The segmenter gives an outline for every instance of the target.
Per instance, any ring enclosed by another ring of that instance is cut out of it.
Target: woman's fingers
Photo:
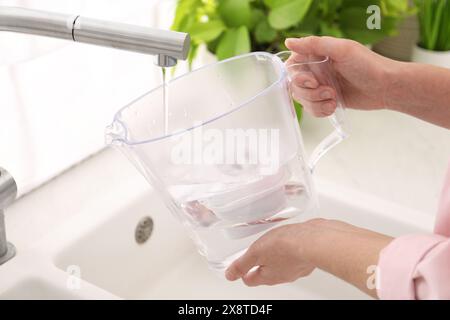
[[[316,117],[322,118],[331,116],[335,111],[337,106],[336,101],[332,100],[325,102],[305,102],[301,103],[302,105],[307,111],[308,112]]]
[[[296,98],[312,102],[316,102],[332,100],[336,100],[336,93],[334,89],[327,86],[321,86],[315,89],[311,89],[298,86],[294,85],[291,89],[292,91],[292,95]]]
[[[293,86],[291,87],[292,95],[294,99],[302,104],[306,111],[317,117],[326,117],[332,115],[335,111],[337,106],[336,99],[336,92],[333,88],[326,86],[320,86],[314,89],[314,83],[309,82],[309,79],[306,84],[302,77],[297,77],[294,80]]]
[[[330,37],[326,37],[310,36],[311,37],[298,38],[294,38],[286,39],[285,44],[288,49],[295,52],[300,55],[306,55],[327,56],[334,60],[338,61],[347,58],[348,53],[351,48],[354,47],[353,43],[347,40]]]
[[[230,281],[234,281],[246,275],[253,267],[257,266],[257,258],[258,256],[254,249],[250,247],[245,254],[232,263],[228,268],[225,273],[226,279]]]
[[[296,86],[305,88],[314,89],[318,88],[320,85],[316,78],[312,72],[302,72],[297,74],[293,80],[293,85]]]
[[[247,273],[242,279],[245,284],[250,287],[253,287],[261,285],[270,285],[274,284],[270,279],[267,268],[263,266],[260,266],[254,271]]]
[[[288,273],[284,274],[278,272],[275,268],[268,266],[262,266],[258,267],[255,271],[251,271],[242,277],[242,281],[249,287],[253,287],[261,285],[268,285],[270,286],[293,281],[300,277],[305,277],[311,274],[314,268],[309,265],[303,268],[298,272],[294,275]]]
[[[287,63],[288,69],[293,75],[291,90],[293,98],[301,103],[305,107],[306,111],[318,117],[324,117],[332,115],[336,108],[337,104],[336,102],[337,94],[334,88],[326,85],[321,85],[315,74],[311,71],[306,69],[301,63],[296,65],[297,60],[303,60],[303,54],[293,53]]]
[[[304,108],[306,111],[316,117],[326,117],[330,116],[335,112],[337,105],[336,101],[334,100],[329,100],[317,102],[313,102],[299,98],[296,98],[294,95],[294,99],[298,101]]]

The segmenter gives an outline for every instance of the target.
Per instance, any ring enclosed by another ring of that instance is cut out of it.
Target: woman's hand
[[[347,107],[355,109],[373,110],[387,108],[386,95],[389,85],[387,76],[388,72],[396,62],[376,54],[364,46],[354,41],[329,37],[312,37],[286,39],[286,46],[294,53],[291,60],[301,62],[307,60],[307,56],[328,56],[335,72],[342,91],[344,101]],[[332,115],[336,108],[336,93],[334,88],[319,85],[313,77],[309,79],[301,75],[293,81],[293,97],[302,104],[307,111],[316,116],[320,117]]]
[[[390,243],[393,238],[363,229],[338,221],[318,219],[299,224],[287,225],[271,230],[250,246],[246,253],[234,262],[225,272],[227,280],[234,281],[241,278],[247,286],[272,285],[294,281],[311,273],[315,268],[319,268],[336,276],[356,286],[365,292],[376,297],[376,290],[367,286],[368,277],[374,274],[367,274],[369,266],[376,266],[380,251]]]
[[[272,230],[264,235],[259,239],[248,249],[246,253],[233,263],[228,269],[226,273],[226,278],[231,281],[241,278],[245,284],[249,286],[266,285],[272,285],[294,281],[301,277],[309,275],[315,268],[313,264],[307,260],[303,252],[303,242],[302,238],[307,238],[307,233],[311,231],[308,224],[295,224],[291,225],[286,225]],[[258,267],[255,271],[250,271],[253,267]]]
[[[297,39],[286,39],[286,46],[294,53],[290,59],[304,61],[309,56],[328,56],[330,60],[340,86],[345,104],[348,108],[364,110],[390,109],[394,111],[405,113],[431,123],[450,129],[450,74],[450,70],[429,65],[423,64],[400,62],[389,59],[375,53],[364,46],[354,41],[329,37],[318,37],[314,36]],[[299,76],[293,83],[292,91],[294,99],[298,100],[310,114],[320,117],[329,116],[336,110],[336,93],[333,88],[319,85],[313,77],[307,79],[303,76]]]

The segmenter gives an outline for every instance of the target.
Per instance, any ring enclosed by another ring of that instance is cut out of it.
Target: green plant
[[[418,16],[420,27],[420,39],[419,46],[425,49],[436,51],[450,51],[450,0],[416,0],[418,11]]]
[[[179,0],[172,29],[190,33],[192,38],[192,47],[189,58],[191,62],[197,53],[198,47],[202,44],[206,44],[209,51],[216,55],[219,60],[251,51],[261,51],[276,52],[285,50],[284,39],[290,37],[300,37],[310,35],[328,35],[353,39],[364,44],[371,44],[396,33],[397,25],[411,10],[408,0]],[[378,30],[369,30],[366,23],[368,18],[367,9],[370,5],[377,5],[381,8],[382,16],[382,28]]]

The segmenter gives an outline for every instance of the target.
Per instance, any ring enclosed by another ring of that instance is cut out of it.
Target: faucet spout
[[[0,6],[0,31],[6,31],[37,35],[70,40],[77,42],[90,44],[148,54],[157,56],[156,64],[163,67],[175,65],[178,59],[184,60],[187,58],[190,46],[190,36],[186,33],[157,29],[146,27],[82,17],[78,15],[71,15],[14,7]]]

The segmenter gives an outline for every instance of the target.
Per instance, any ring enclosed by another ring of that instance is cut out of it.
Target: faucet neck
[[[69,40],[113,48],[154,55],[160,58],[156,59],[158,66],[173,66],[178,59],[186,60],[190,46],[190,34],[127,24],[82,17],[78,15],[71,15],[14,7],[0,6],[0,31],[6,31],[38,35]]]

